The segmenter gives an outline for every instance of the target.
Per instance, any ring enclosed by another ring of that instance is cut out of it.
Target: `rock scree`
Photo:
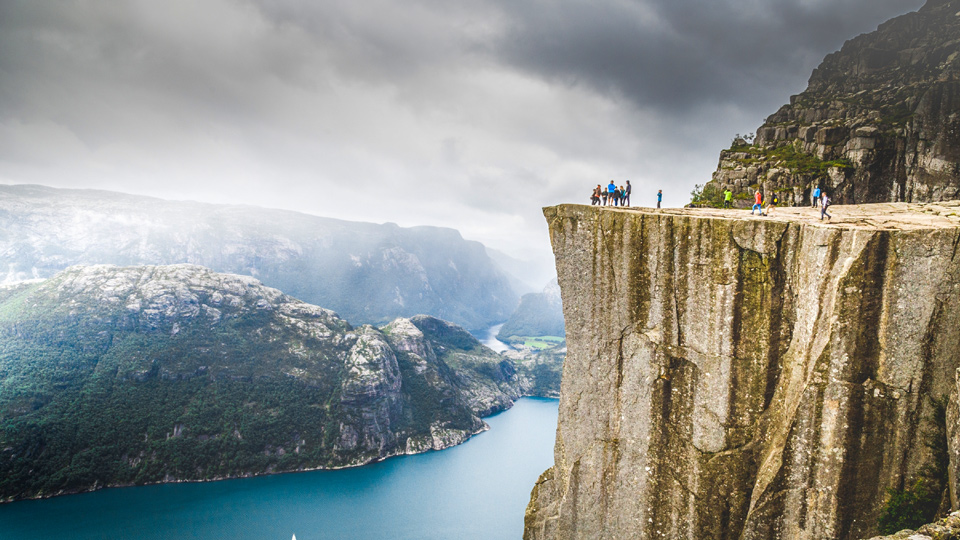
[[[524,538],[749,539],[855,539],[872,537],[888,491],[909,485],[931,456],[920,438],[934,398],[950,397],[955,410],[960,347],[960,202],[932,204],[896,203],[831,207],[832,221],[819,221],[819,212],[808,208],[781,208],[771,217],[750,216],[739,210],[686,209],[682,210],[612,209],[568,204],[545,208],[561,287],[568,347],[562,383],[554,466],[536,481],[526,515]],[[956,502],[957,441],[950,440],[951,497]],[[953,434],[958,414],[948,414]]]

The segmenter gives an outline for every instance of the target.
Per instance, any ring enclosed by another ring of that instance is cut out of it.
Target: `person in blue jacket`
[[[819,200],[820,200],[821,196],[821,190],[819,186],[814,189],[814,190],[812,194],[813,202],[813,208],[817,208]]]
[[[609,204],[615,204],[614,201],[614,193],[616,190],[616,186],[612,179],[607,187],[608,196]]]
[[[655,208],[659,209],[661,208],[662,196],[662,190],[658,190],[657,199],[657,207]]]

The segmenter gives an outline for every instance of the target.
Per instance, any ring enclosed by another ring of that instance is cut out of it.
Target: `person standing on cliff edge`
[[[724,191],[724,200],[723,207],[726,208],[731,208],[732,198],[732,192],[729,188]]]
[[[628,181],[627,179],[623,201],[623,206],[630,206],[630,196],[632,189],[629,179]]]
[[[819,186],[814,189],[812,196],[813,202],[812,207],[816,209],[821,196],[821,190]]]
[[[761,216],[763,215],[762,204],[762,197],[761,193],[758,188],[755,193],[755,203],[752,208],[751,215],[753,215],[755,211],[759,210]]]
[[[656,208],[659,209],[661,208],[662,196],[662,190],[658,190],[657,199],[657,204]]]

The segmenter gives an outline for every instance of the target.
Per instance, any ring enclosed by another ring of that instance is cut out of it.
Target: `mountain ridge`
[[[65,190],[33,185],[0,185],[0,265],[5,268],[4,282],[48,276],[73,264],[160,264],[195,263],[223,272],[249,275],[304,300],[330,308],[355,323],[385,324],[394,318],[426,313],[478,331],[507,319],[519,300],[502,270],[489,258],[482,243],[464,240],[457,230],[425,226],[402,228],[395,224],[375,224],[337,220],[285,210],[158,199],[99,190]]]

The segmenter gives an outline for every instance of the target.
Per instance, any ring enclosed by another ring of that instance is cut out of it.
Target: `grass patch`
[[[556,336],[511,336],[506,340],[510,344],[538,350],[544,350],[559,347],[565,342],[565,338]]]

